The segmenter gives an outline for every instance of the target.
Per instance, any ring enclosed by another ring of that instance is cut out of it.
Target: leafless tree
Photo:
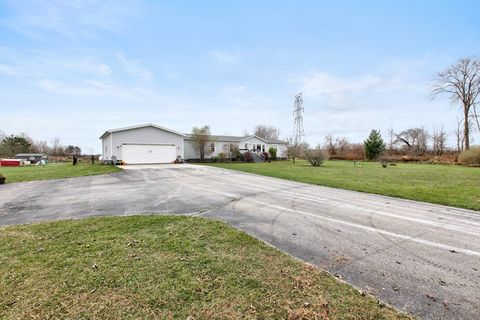
[[[465,149],[468,150],[470,145],[470,119],[473,115],[478,121],[478,117],[476,113],[475,105],[480,93],[480,61],[466,58],[460,60],[448,69],[438,74],[434,84],[432,92],[434,96],[441,94],[448,94],[454,103],[460,102],[463,108],[463,144]]]
[[[395,132],[394,134],[396,138],[393,142],[394,145],[402,145],[405,150],[412,152],[417,155],[424,155],[428,149],[429,133],[423,128],[412,128],[401,132],[397,134]]]
[[[295,162],[296,158],[302,156],[307,146],[308,149],[308,145],[305,143],[300,144],[296,143],[295,142],[293,137],[289,137],[291,138],[286,139],[287,143],[287,158],[293,160],[293,164],[295,164]]]
[[[324,143],[326,150],[327,151],[329,155],[335,155],[336,153],[336,147],[333,136],[331,135],[327,135],[324,140]]]
[[[32,147],[32,151],[36,153],[50,154],[51,150],[50,146],[49,146],[47,141],[43,140],[38,140],[40,141],[33,140]]]
[[[222,147],[225,158],[229,159],[233,159],[235,157],[238,150],[238,145],[230,143],[231,144],[223,144],[223,147]]]
[[[267,140],[274,139],[278,139],[280,134],[280,130],[274,127],[265,125],[257,125],[254,129],[254,135]]]
[[[459,120],[457,117],[457,127],[455,131],[455,133],[457,144],[457,151],[459,154],[462,150],[463,152],[464,141],[465,137],[463,133],[462,126],[463,120]]]
[[[434,128],[433,137],[432,135],[433,146],[433,150],[436,155],[441,155],[444,153],[446,146],[447,134],[443,125],[438,130]]]
[[[1,129],[0,132],[0,143],[5,139],[6,135]]]
[[[209,153],[208,144],[208,143],[212,141],[211,135],[210,132],[210,128],[208,125],[201,127],[194,127],[192,130],[192,139],[195,141],[197,149],[199,150],[200,158],[201,162],[204,162],[205,156],[205,154]]]
[[[62,156],[64,151],[64,149],[62,145],[61,144],[60,139],[59,137],[55,137],[51,142],[51,154],[55,156]]]

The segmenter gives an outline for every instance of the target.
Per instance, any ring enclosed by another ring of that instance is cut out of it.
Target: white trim
[[[239,141],[241,142],[252,138],[256,138],[265,142],[265,143],[269,143],[269,141],[267,140],[262,138],[255,135],[252,135],[250,136],[245,137]]]
[[[179,135],[184,137],[185,135],[179,132],[151,123],[147,123],[149,124],[145,124],[127,127],[120,128],[107,130],[101,137],[100,135],[100,139],[102,139],[110,133],[116,132],[129,130],[147,127],[152,127],[166,131],[172,133]]]

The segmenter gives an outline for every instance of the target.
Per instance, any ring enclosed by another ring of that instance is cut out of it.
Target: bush
[[[264,161],[268,161],[269,159],[269,153],[267,152],[263,152],[262,154],[264,158]]]
[[[238,161],[243,161],[243,155],[237,148],[235,151],[235,160]]]
[[[311,166],[319,166],[323,163],[326,158],[324,150],[323,150],[319,148],[315,149],[307,149],[305,152],[305,159],[310,162]]]
[[[458,158],[458,162],[463,165],[468,166],[474,166],[479,167],[480,165],[480,146],[476,147],[471,147],[469,150],[465,150],[461,152]]]
[[[253,160],[253,158],[250,152],[245,152],[243,155],[244,161],[247,162],[252,162]]]
[[[268,152],[271,158],[271,160],[277,160],[277,149],[273,147],[270,147]]]
[[[226,158],[226,157],[225,153],[222,152],[218,154],[218,158],[219,162],[225,162]]]

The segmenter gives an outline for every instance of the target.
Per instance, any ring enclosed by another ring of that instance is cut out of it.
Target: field
[[[374,298],[362,295],[355,289],[318,270],[220,222],[199,218],[160,216],[132,216],[99,218],[0,228],[0,244],[2,251],[0,258],[0,319],[44,319],[49,318],[104,319],[144,319],[186,319],[191,315],[194,319],[231,318],[346,319],[394,319],[407,318],[388,307],[378,304]]]
[[[397,197],[471,209],[480,210],[480,168],[476,168],[451,165],[441,165],[410,163],[399,163],[395,166],[384,168],[378,163],[372,162],[358,162],[355,167],[352,161],[327,161],[320,167],[313,167],[301,160],[294,165],[291,161],[276,161],[269,163],[213,163],[209,165],[302,182],[345,189]]]
[[[6,176],[6,183],[27,181],[38,180],[55,179],[73,177],[82,176],[97,175],[101,174],[121,171],[122,170],[114,166],[97,164],[93,165],[89,164],[79,164],[73,167],[72,163],[57,163],[55,164],[49,164],[45,167],[39,166],[9,167],[0,167],[0,174]]]

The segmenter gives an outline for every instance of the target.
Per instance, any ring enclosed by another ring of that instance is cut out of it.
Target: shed
[[[15,159],[30,161],[31,164],[35,164],[39,162],[43,159],[45,159],[48,157],[44,154],[40,153],[22,153],[15,155]]]

